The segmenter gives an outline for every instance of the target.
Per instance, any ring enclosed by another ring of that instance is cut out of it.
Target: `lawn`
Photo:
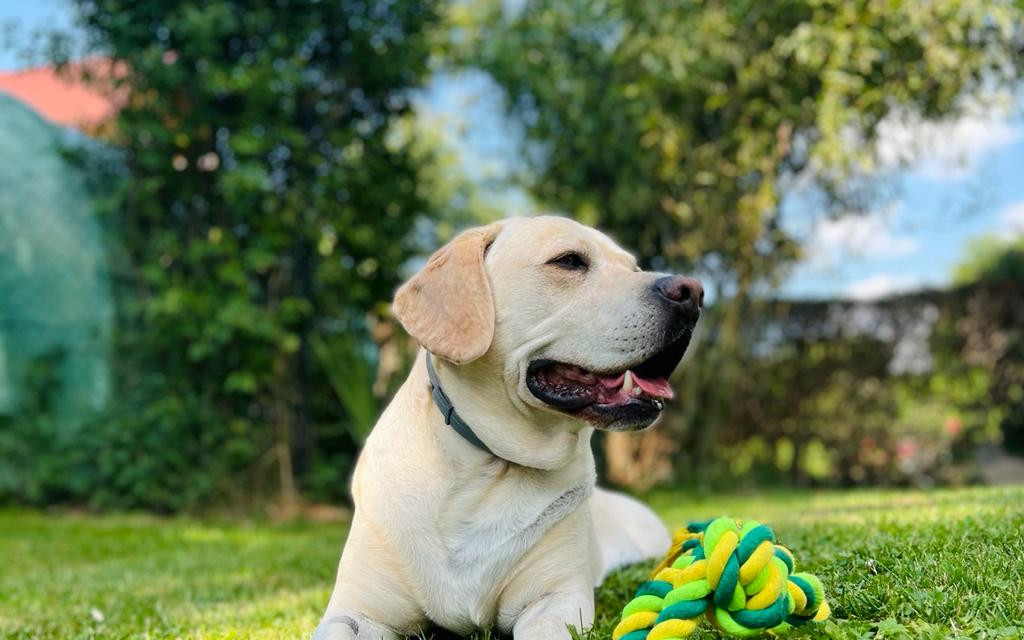
[[[100,516],[0,510],[0,638],[307,638],[326,602],[346,528],[343,524],[274,524],[128,515]],[[670,524],[717,515],[756,517],[772,524],[781,540],[794,550],[800,567],[818,574],[824,580],[835,618],[792,635],[817,638],[943,638],[948,637],[1021,638],[1024,631],[1024,487],[932,491],[868,491],[695,497],[691,494],[659,493],[649,499]],[[614,575],[598,593],[598,624],[592,639],[607,638],[622,606],[646,572],[636,566]],[[717,637],[706,629],[692,637]]]

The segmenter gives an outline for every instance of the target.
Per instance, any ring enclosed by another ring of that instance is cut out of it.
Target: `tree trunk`
[[[279,350],[274,358],[274,385],[273,392],[275,431],[275,450],[279,475],[280,503],[279,507],[282,517],[289,517],[298,510],[300,500],[295,478],[292,456],[292,444],[295,421],[290,399],[291,389],[288,373],[290,368],[288,355]]]
[[[272,364],[271,398],[274,427],[274,449],[278,469],[280,493],[277,508],[279,517],[288,518],[294,515],[298,510],[300,503],[293,463],[293,441],[295,433],[294,391],[293,382],[295,371],[295,356],[287,352],[282,345],[277,344]],[[273,272],[268,279],[268,309],[271,315],[276,314],[290,278],[289,270],[286,266]]]

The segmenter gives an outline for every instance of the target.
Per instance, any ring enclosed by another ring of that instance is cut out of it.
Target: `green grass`
[[[307,638],[327,600],[346,527],[339,524],[271,525],[129,515],[100,516],[0,510],[0,638]],[[1024,491],[1024,487],[934,491],[862,491],[842,493],[774,493],[755,496],[696,496],[692,493],[658,493],[649,499],[668,522],[678,526],[692,519],[721,515],[752,517],[771,523],[780,539],[794,550],[799,566],[823,578],[834,613],[832,621],[797,631],[794,636],[821,638],[1021,638],[1024,632]],[[590,639],[608,638],[619,611],[645,575],[645,567],[634,567],[613,575],[598,593],[598,621]],[[717,637],[705,628],[693,638]]]

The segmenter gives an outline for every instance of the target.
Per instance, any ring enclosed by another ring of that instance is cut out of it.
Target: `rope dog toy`
[[[829,617],[830,611],[821,581],[810,573],[794,573],[795,561],[790,551],[777,543],[773,531],[767,526],[751,519],[744,522],[725,517],[692,524],[677,532],[667,556],[652,572],[651,579],[643,583],[623,610],[621,620],[612,633],[612,640],[678,640],[689,636],[697,627],[702,613],[724,633],[741,637],[750,637],[768,630],[778,631],[810,621],[823,621]]]

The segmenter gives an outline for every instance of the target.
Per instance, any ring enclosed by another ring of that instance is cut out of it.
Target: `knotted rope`
[[[798,626],[807,622],[826,620],[830,614],[821,580],[808,573],[794,573],[795,561],[790,551],[776,542],[773,531],[767,526],[752,520],[741,522],[727,517],[694,523],[676,533],[668,554],[623,610],[621,620],[612,635],[612,640],[677,640],[688,636],[696,629],[702,613],[724,633],[741,637],[750,637],[768,630],[779,631],[789,625]]]

